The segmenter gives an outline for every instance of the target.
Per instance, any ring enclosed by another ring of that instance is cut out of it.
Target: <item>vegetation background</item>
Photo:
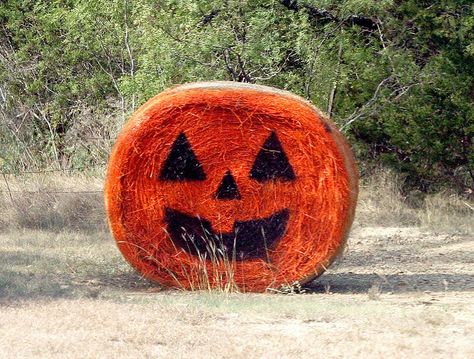
[[[0,318],[0,358],[125,358],[136,357],[165,358],[317,357],[334,358],[474,358],[474,147],[474,2],[470,0],[0,0]],[[130,114],[147,99],[174,84],[202,80],[230,80],[275,86],[302,95],[331,116],[353,146],[362,176],[357,212],[345,255],[324,274],[305,288],[290,286],[279,295],[218,292],[189,292],[166,290],[140,277],[123,259],[107,228],[102,192],[105,166],[115,138]]]
[[[343,0],[207,0],[203,1],[157,0],[53,0],[2,0],[0,4],[0,172],[9,173],[50,169],[82,172],[103,168],[117,133],[129,115],[148,98],[170,86],[190,81],[207,80],[229,80],[269,85],[288,90],[305,97],[330,115],[352,143],[363,173],[372,172],[381,165],[391,167],[402,179],[404,191],[416,189],[420,193],[439,191],[446,187],[472,197],[474,186],[474,5],[471,0]]]

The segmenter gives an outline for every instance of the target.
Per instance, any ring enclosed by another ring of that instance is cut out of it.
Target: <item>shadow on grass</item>
[[[402,293],[430,291],[432,292],[449,291],[453,292],[458,291],[474,291],[474,279],[472,275],[464,274],[437,273],[407,274],[378,275],[376,274],[358,274],[349,272],[347,273],[329,274],[324,274],[313,282],[309,283],[305,286],[306,291],[312,293],[343,293],[347,294],[354,293],[366,293],[371,289],[375,288],[382,292]]]
[[[143,278],[123,261],[112,245],[104,249],[110,250],[110,256],[87,257],[78,259],[68,256],[67,246],[72,243],[60,243],[51,249],[42,247],[35,248],[19,239],[15,249],[6,248],[0,251],[0,303],[13,303],[28,300],[62,298],[99,298],[117,295],[117,296],[144,292],[152,292],[161,290],[160,286]],[[474,277],[469,274],[450,272],[444,268],[434,273],[438,260],[447,263],[447,259],[466,264],[467,269],[472,263],[470,257],[458,251],[452,251],[452,257],[430,255],[424,259],[425,268],[432,273],[418,272],[403,272],[387,275],[356,273],[348,269],[344,270],[344,266],[376,267],[379,262],[394,268],[409,268],[410,264],[407,260],[412,260],[417,253],[412,249],[410,255],[399,249],[383,250],[376,248],[373,253],[369,251],[360,251],[342,263],[338,273],[326,273],[306,286],[306,293],[340,293],[344,294],[365,293],[371,291],[399,293],[421,292],[425,291],[438,292],[450,291],[455,292],[474,291]],[[90,245],[96,242],[85,242],[84,247],[92,251]],[[96,253],[105,248],[97,247]],[[46,235],[43,240],[49,240]]]
[[[97,272],[89,267],[88,273],[74,274],[74,268],[69,268],[55,258],[21,251],[13,252],[0,253],[0,303],[6,303],[10,304],[20,301],[35,299],[45,299],[68,298],[72,299],[85,298],[96,298],[101,296],[104,291],[119,291],[126,292],[131,291],[160,290],[157,285],[143,278],[132,269],[118,270],[105,273],[102,266],[97,265]]]
[[[17,301],[22,301],[32,299],[49,299],[66,298],[70,299],[89,298],[97,298],[101,296],[104,291],[113,291],[132,292],[145,291],[155,288],[159,290],[159,286],[144,279],[132,272],[118,275],[104,276],[99,274],[81,278],[79,277],[75,278],[67,275],[62,276],[54,275],[36,275],[32,273],[19,273],[1,270],[0,275],[0,303],[5,302],[11,303]]]
[[[76,276],[66,273],[39,274],[27,271],[22,273],[12,270],[8,270],[4,264],[0,270],[0,303],[13,303],[26,300],[66,298],[70,299],[89,298],[101,298],[106,291],[124,294],[158,291],[162,290],[160,286],[143,278],[131,269],[126,272],[111,274],[104,273],[100,271],[86,275]],[[382,293],[404,293],[428,291],[434,292],[447,291],[452,292],[459,291],[474,291],[474,278],[469,275],[441,273],[419,274],[403,274],[380,276],[376,274],[357,274],[349,272],[348,273],[326,274],[305,286],[305,293],[327,293],[354,294],[367,293],[374,287]],[[18,255],[14,259],[10,257],[9,262],[24,263],[29,260]]]

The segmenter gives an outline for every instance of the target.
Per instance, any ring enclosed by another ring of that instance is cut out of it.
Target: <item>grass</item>
[[[474,203],[455,194],[449,191],[446,191],[426,197],[419,213],[419,220],[422,228],[426,228],[440,232],[455,232],[469,234],[474,234]]]
[[[0,182],[0,229],[23,228],[57,231],[67,230],[84,232],[107,231],[107,227],[102,195],[103,179],[97,176],[44,174],[34,174],[27,176],[5,176]],[[474,233],[474,202],[448,191],[425,196],[415,193],[405,197],[401,193],[401,180],[392,171],[382,170],[377,175],[362,179],[360,189],[355,225],[370,226],[381,224],[385,226],[416,226],[429,230],[448,232]]]
[[[250,294],[209,290],[204,276],[201,291],[166,290],[142,278],[124,261],[105,225],[100,180],[86,177],[51,177],[7,178],[11,191],[31,191],[36,193],[11,192],[13,201],[7,192],[1,192],[0,271],[0,357],[17,358],[71,358],[184,357],[208,357],[239,358],[243,356],[291,358],[295,357],[356,358],[401,357],[432,358],[465,358],[474,356],[474,245],[472,241],[472,214],[466,200],[446,192],[426,199],[415,209],[399,193],[391,175],[363,182],[356,222],[349,240],[348,251],[334,267],[304,290],[287,290],[286,294]],[[79,191],[100,191],[88,197],[78,193],[52,193]]]
[[[106,223],[102,194],[103,180],[96,176],[72,176],[52,174],[33,175],[19,177],[7,176],[0,183],[0,230],[16,234],[25,245],[23,249],[6,249],[2,256],[15,267],[17,257],[19,268],[31,259],[38,258],[44,267],[32,277],[25,276],[20,280],[22,284],[14,288],[4,286],[0,290],[26,293],[54,290],[46,288],[38,290],[37,285],[42,281],[49,282],[55,268],[64,267],[71,267],[71,263],[81,263],[76,268],[87,272],[87,268],[102,263],[104,268],[99,275],[104,278],[109,278],[114,270],[121,270],[120,275],[132,275],[133,271],[129,270],[115,247],[100,247],[111,240]],[[400,189],[400,180],[390,171],[380,171],[378,175],[362,181],[354,229],[380,226],[407,227],[414,226],[426,231],[454,234],[474,234],[474,203],[448,192],[444,192],[425,197],[416,208],[409,204],[414,202],[402,196]],[[217,248],[209,248],[208,252],[200,257],[203,264],[189,272],[189,276],[193,278],[193,290],[216,290],[224,292],[230,292],[238,290],[233,280],[233,259]],[[280,292],[291,293],[302,290],[289,285]],[[66,253],[58,253],[52,260],[50,252],[64,247]],[[204,264],[207,257],[211,258],[212,266],[208,269]],[[65,284],[55,289],[59,292],[69,284]],[[25,246],[30,249],[28,254],[24,251]],[[11,242],[7,237],[3,245]],[[53,247],[59,242],[63,247]],[[212,284],[209,278],[215,278]]]
[[[0,229],[37,229],[54,231],[58,232],[67,230],[84,232],[107,231],[107,227],[102,194],[103,180],[97,177],[80,175],[68,176],[63,174],[48,173],[26,175],[18,177],[7,175],[0,179]]]
[[[125,358],[134,356],[174,358],[188,357],[203,358],[239,358],[243,356],[262,358],[273,357],[290,358],[307,356],[333,358],[415,357],[419,358],[468,357],[474,348],[469,334],[474,328],[472,318],[466,317],[471,307],[461,303],[442,308],[448,301],[442,297],[430,305],[422,304],[430,299],[426,294],[414,301],[403,297],[371,301],[363,295],[310,295],[290,296],[165,292],[139,295],[123,292],[121,297],[66,299],[50,301],[33,301],[1,308],[2,320],[0,324],[0,352],[8,357],[89,358]]]
[[[74,298],[95,297],[102,286],[118,289],[125,285],[130,288],[147,284],[124,261],[113,243],[109,234],[104,232],[89,233],[53,232],[34,230],[12,230],[0,234],[0,254],[2,266],[0,273],[0,300],[6,301],[37,298],[54,298],[69,297]]]
[[[364,226],[372,226],[382,223],[386,226],[392,225],[397,226],[410,226],[418,224],[417,210],[408,206],[405,199],[401,194],[400,181],[395,174],[389,171],[381,171],[376,175],[361,181],[356,217],[356,224]]]
[[[207,243],[204,251],[199,249],[191,235],[188,236],[186,243],[193,245],[197,253],[198,263],[189,268],[182,266],[183,273],[185,273],[185,281],[191,285],[189,289],[194,291],[198,290],[217,291],[227,293],[240,291],[234,280],[235,254],[235,247],[231,255],[224,244],[222,238],[209,238],[213,235],[204,230],[204,234],[206,238]],[[173,275],[178,288],[185,289],[186,285]],[[210,262],[210,267],[206,264]],[[168,239],[172,242],[171,238]]]
[[[449,191],[445,191],[435,194],[422,195],[417,191],[405,196],[401,194],[401,180],[396,173],[386,170],[382,170],[377,174],[361,181],[360,191],[355,224],[366,227],[379,225],[401,227],[416,226],[424,230],[451,233],[474,234],[474,202]]]
[[[379,276],[374,276],[360,291],[351,276],[383,270],[390,272],[411,263],[410,257],[403,263],[383,261],[385,269],[372,260],[365,247],[352,247],[352,255],[322,278],[332,284],[337,293],[316,288],[307,290],[303,295],[248,294],[207,291],[190,292],[165,290],[140,278],[123,260],[107,232],[86,233],[56,232],[31,229],[15,230],[0,233],[0,316],[0,356],[12,358],[18,357],[123,358],[140,355],[147,357],[218,357],[237,358],[243,355],[255,357],[320,357],[322,350],[327,358],[350,357],[469,357],[473,350],[474,314],[473,290],[463,289],[461,282],[462,274],[454,280],[455,287],[434,286],[434,278],[427,291],[420,287],[417,278],[408,274],[405,279],[413,282],[413,287],[407,291],[403,286],[384,288]],[[377,253],[379,238],[384,238],[387,259],[400,250],[391,233],[368,237],[355,230],[352,240],[370,242],[368,246]],[[428,275],[439,266],[431,255],[417,268],[411,266],[410,271]],[[431,246],[423,248],[417,236],[406,249],[413,254],[429,252]],[[466,250],[464,274],[473,275],[469,260],[474,252]],[[446,240],[442,235],[432,246],[438,251]],[[466,238],[461,236],[449,246],[460,246]],[[338,274],[349,279],[340,284],[335,279]],[[389,281],[398,281],[404,275],[398,275]]]

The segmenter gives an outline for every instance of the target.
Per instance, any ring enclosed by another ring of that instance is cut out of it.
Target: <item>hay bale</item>
[[[106,204],[110,225],[119,248],[127,260],[145,276],[167,286],[176,286],[188,289],[205,288],[237,288],[243,291],[262,291],[298,281],[302,283],[313,279],[324,271],[343,247],[353,218],[357,194],[357,173],[350,149],[331,121],[305,100],[286,92],[267,87],[227,82],[205,82],[180,86],[161,93],[144,104],[129,120],[116,143],[110,158],[106,184]]]

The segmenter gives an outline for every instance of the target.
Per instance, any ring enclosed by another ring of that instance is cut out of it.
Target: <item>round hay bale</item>
[[[105,195],[109,222],[118,246],[125,257],[139,272],[163,285],[188,289],[219,288],[236,288],[242,291],[259,291],[309,281],[323,272],[343,248],[353,219],[358,189],[358,177],[352,154],[346,142],[330,120],[308,102],[290,93],[262,86],[225,82],[205,82],[182,85],[166,91],[149,100],[130,119],[117,140],[109,161]]]

